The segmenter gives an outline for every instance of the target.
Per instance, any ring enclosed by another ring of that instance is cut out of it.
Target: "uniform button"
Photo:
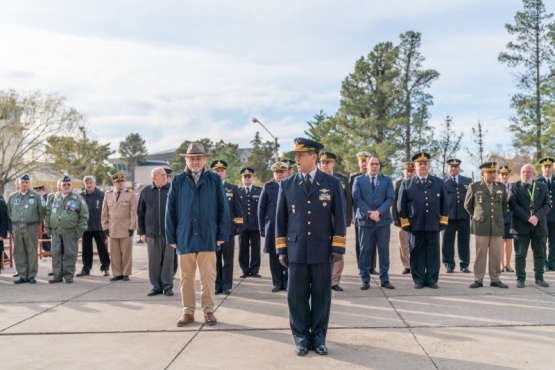
[[[308,225],[312,224],[311,223],[311,221],[308,221]]]
[[[492,218],[494,218],[493,214],[491,217]]]
[[[428,206],[428,203],[426,203],[426,206]]]
[[[426,210],[426,213],[428,213],[428,210]]]
[[[426,194],[427,192],[427,190],[423,192]]]
[[[250,212],[247,213],[250,215]]]
[[[426,200],[429,198],[425,197]]]
[[[308,204],[311,204],[311,202],[312,201],[308,200]]]
[[[308,211],[308,214],[311,214],[311,211]]]
[[[306,234],[311,235],[311,232],[310,231]]]

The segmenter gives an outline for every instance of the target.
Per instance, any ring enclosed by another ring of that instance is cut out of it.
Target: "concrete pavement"
[[[286,292],[271,293],[271,281],[267,256],[263,255],[262,278],[239,279],[240,270],[236,262],[234,287],[231,296],[216,295],[218,326],[204,326],[202,313],[198,305],[194,324],[184,328],[175,327],[181,312],[179,281],[175,280],[175,297],[146,297],[151,288],[148,279],[145,244],[134,245],[134,272],[129,282],[111,282],[100,274],[98,259],[94,263],[92,276],[75,279],[75,283],[49,285],[47,273],[51,270],[49,257],[39,261],[38,284],[13,285],[13,269],[3,270],[0,276],[0,362],[3,369],[176,369],[191,368],[266,369],[297,368],[452,369],[552,369],[555,358],[555,272],[545,273],[545,279],[552,287],[541,288],[534,285],[531,258],[528,267],[527,288],[518,290],[514,273],[503,273],[501,279],[510,289],[489,288],[489,278],[484,279],[485,288],[469,289],[474,274],[440,273],[439,289],[415,290],[410,275],[402,275],[398,249],[397,228],[392,230],[390,279],[397,289],[389,290],[379,288],[379,279],[374,275],[370,290],[361,292],[354,251],[354,231],[349,228],[348,249],[342,283],[345,292],[333,292],[332,310],[327,338],[329,356],[318,356],[312,351],[305,357],[296,357],[289,327]]]

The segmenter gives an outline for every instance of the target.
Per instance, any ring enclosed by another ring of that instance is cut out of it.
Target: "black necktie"
[[[457,177],[452,177],[453,181],[458,185],[456,178]]]
[[[306,178],[307,189],[310,189],[311,183],[311,177],[309,173],[308,175],[307,173]]]
[[[250,195],[250,188],[246,188],[247,197],[248,196]]]
[[[120,192],[117,192],[116,195],[116,201],[118,201],[120,196]]]
[[[371,178],[371,182],[372,190],[374,191],[376,186],[375,181],[375,177],[373,177]]]

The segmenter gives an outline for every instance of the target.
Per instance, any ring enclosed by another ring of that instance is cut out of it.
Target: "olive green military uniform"
[[[52,257],[53,279],[59,281],[65,278],[66,282],[71,282],[74,276],[78,249],[78,241],[82,234],[86,230],[89,216],[89,212],[88,207],[84,199],[79,194],[69,193],[64,197],[61,192],[57,192],[53,196],[49,197],[46,208],[45,227],[52,235]]]
[[[45,201],[38,193],[32,190],[28,190],[24,195],[19,190],[10,195],[8,201],[8,212],[13,226],[14,250],[14,256],[16,265],[16,269],[20,279],[26,281],[36,277],[38,269],[38,254],[39,224],[44,220],[45,206]]]
[[[469,186],[465,200],[464,207],[471,216],[471,233],[475,235],[476,241],[476,255],[474,269],[474,273],[475,281],[482,282],[486,271],[486,262],[489,254],[489,260],[488,269],[491,282],[498,282],[500,273],[499,262],[502,243],[502,239],[504,232],[504,225],[503,212],[507,210],[507,193],[504,185],[498,182],[493,182],[490,190],[485,181],[480,181],[474,183]]]

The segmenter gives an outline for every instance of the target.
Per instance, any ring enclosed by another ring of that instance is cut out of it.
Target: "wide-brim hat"
[[[184,154],[180,154],[182,153],[178,154],[183,157],[203,156],[207,157],[211,155],[209,153],[205,151],[204,146],[200,143],[191,143],[188,147],[186,153]]]

